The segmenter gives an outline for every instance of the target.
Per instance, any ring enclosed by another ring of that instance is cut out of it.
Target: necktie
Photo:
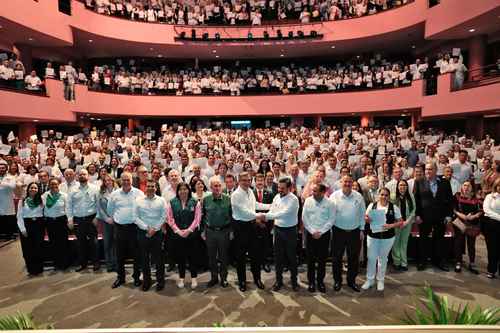
[[[258,193],[258,202],[259,202],[261,203],[263,199],[263,197],[262,190],[259,190]]]

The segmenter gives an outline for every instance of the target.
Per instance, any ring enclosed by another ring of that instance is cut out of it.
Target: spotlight
[[[279,29],[277,31],[277,37],[280,39],[284,38],[283,37],[282,31]]]
[[[317,37],[317,32],[313,30],[310,32],[310,36],[314,38]]]
[[[196,31],[197,30],[193,29],[191,31],[191,38],[192,40],[196,40]]]
[[[300,30],[297,32],[297,34],[299,38],[303,38],[304,36],[304,32]]]
[[[294,35],[293,31],[289,31],[288,34],[288,38],[292,39],[293,37],[293,33]]]
[[[269,33],[266,31],[264,31],[263,35],[264,39],[267,39],[265,40],[269,39]]]
[[[202,39],[205,41],[209,39],[209,35],[206,31],[204,34],[203,32]]]
[[[220,41],[221,39],[220,33],[216,32],[218,33],[215,33],[215,40]]]
[[[249,40],[253,40],[253,35],[250,31],[247,36],[248,41]]]

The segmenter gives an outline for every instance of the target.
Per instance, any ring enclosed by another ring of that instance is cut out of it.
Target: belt
[[[74,220],[75,218],[78,219],[91,219],[95,218],[96,214],[91,214],[91,215],[79,217],[78,216],[74,216]]]
[[[208,226],[207,224],[207,229],[214,231],[221,231],[226,229],[230,227],[230,224],[227,224],[223,226],[216,226],[218,227],[212,226]]]
[[[45,216],[46,220],[51,220],[53,221],[65,218],[66,216],[64,215],[62,215],[58,217],[46,217]]]
[[[43,218],[42,216],[38,217],[24,217],[23,220],[26,221],[36,221]]]

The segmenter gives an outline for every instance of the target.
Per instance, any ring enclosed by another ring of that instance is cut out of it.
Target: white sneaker
[[[367,290],[371,288],[374,284],[374,280],[368,280],[370,279],[366,280],[364,284],[360,287],[364,290]]]
[[[384,289],[384,281],[377,281],[377,291],[383,291]]]
[[[179,279],[177,283],[178,288],[184,288],[184,279]]]
[[[191,288],[193,289],[197,288],[198,284],[197,280],[196,278],[192,278],[191,281]]]

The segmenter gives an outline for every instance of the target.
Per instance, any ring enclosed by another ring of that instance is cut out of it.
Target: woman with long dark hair
[[[199,231],[198,227],[201,219],[201,203],[192,197],[191,189],[188,184],[182,182],[177,185],[176,192],[176,196],[171,200],[167,206],[167,222],[174,233],[172,241],[173,245],[174,258],[177,263],[179,272],[179,279],[176,285],[180,288],[184,287],[186,264],[189,265],[191,276],[191,285],[192,289],[197,288],[197,259],[199,255],[198,244]]]
[[[496,272],[500,270],[500,178],[497,178],[492,185],[492,191],[486,197],[483,203],[483,209],[485,217],[483,230],[485,237],[487,247],[488,257],[487,277],[491,279],[495,277]]]
[[[27,270],[29,276],[36,276],[43,273],[43,268],[42,245],[44,234],[44,227],[43,206],[41,197],[37,183],[32,182],[28,185],[26,198],[24,200],[20,200],[18,205],[17,222],[21,235],[21,244]]]
[[[407,249],[408,241],[412,226],[413,221],[415,217],[416,206],[413,196],[409,190],[408,184],[406,180],[400,180],[397,184],[397,190],[395,204],[401,210],[402,223],[401,227],[395,229],[395,239],[392,251],[393,264],[396,270],[404,271],[408,271]]]

